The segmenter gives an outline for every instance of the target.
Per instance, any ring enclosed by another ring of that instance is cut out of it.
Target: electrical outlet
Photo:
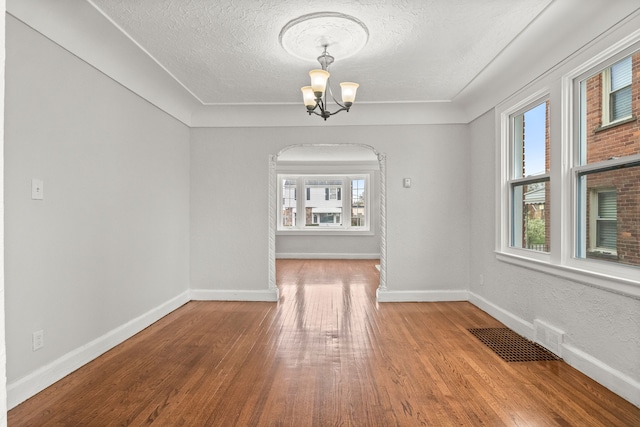
[[[538,319],[534,319],[534,334],[536,342],[555,354],[560,357],[562,357],[562,348],[565,332],[549,324]]]
[[[32,333],[32,347],[33,351],[36,351],[44,347],[44,330],[40,330]]]

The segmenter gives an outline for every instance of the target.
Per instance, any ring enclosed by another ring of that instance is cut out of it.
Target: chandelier
[[[340,82],[342,103],[338,102],[334,96],[330,85],[328,68],[334,61],[334,57],[327,52],[327,45],[323,45],[324,51],[317,59],[321,66],[321,69],[315,69],[310,71],[311,85],[302,87],[303,100],[309,115],[314,114],[322,117],[325,121],[331,116],[343,111],[349,111],[355,100],[357,88],[359,84],[351,82]],[[333,112],[328,111],[328,96],[340,108]]]

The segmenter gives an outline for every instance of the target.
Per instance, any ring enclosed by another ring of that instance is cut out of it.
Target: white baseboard
[[[468,301],[483,310],[520,335],[530,340],[534,340],[534,325],[515,315],[490,302],[482,297],[470,291]]]
[[[569,344],[563,343],[561,352],[563,360],[568,364],[592,379],[635,405],[640,407],[640,383],[621,372],[614,369],[600,360],[576,348]],[[469,292],[469,301],[519,334],[535,342],[534,324],[528,322],[488,301],[479,295]]]
[[[468,301],[468,291],[464,290],[430,290],[426,291],[422,290],[408,291],[395,291],[383,290],[377,289],[377,302],[429,302],[452,301]]]
[[[192,290],[190,292],[190,299],[198,301],[245,301],[268,302],[276,302],[279,298],[279,290],[257,290],[253,291],[237,290]]]
[[[54,361],[11,383],[7,384],[7,405],[9,410],[41,391],[102,354],[136,334],[189,301],[189,292],[185,291],[181,294],[140,316],[122,325],[100,337],[66,354]]]
[[[379,259],[380,257],[379,253],[276,253],[276,259]]]
[[[562,344],[563,360],[570,365],[623,398],[640,407],[640,382],[637,381],[621,372],[616,370],[590,355],[568,344]]]

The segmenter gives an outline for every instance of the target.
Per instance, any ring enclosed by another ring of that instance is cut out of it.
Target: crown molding
[[[68,0],[51,1],[43,0],[7,0],[7,13],[104,74],[186,125],[190,125],[191,113],[200,103],[152,58],[102,14],[88,2]]]

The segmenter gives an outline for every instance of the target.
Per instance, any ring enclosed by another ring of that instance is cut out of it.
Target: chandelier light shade
[[[340,83],[342,94],[342,103],[338,102],[335,98],[332,92],[329,79],[331,74],[327,70],[330,64],[334,62],[334,58],[327,51],[327,45],[325,45],[323,54],[317,58],[322,68],[309,71],[311,85],[302,87],[303,101],[307,109],[309,115],[314,114],[320,116],[326,121],[327,118],[341,111],[349,111],[355,100],[357,90],[359,84],[351,82],[344,82]],[[329,96],[339,108],[333,112],[329,112],[327,104]]]
[[[325,70],[316,69],[310,71],[309,74],[311,81],[311,87],[313,91],[317,98],[321,98],[324,93],[326,88],[327,82],[330,76],[329,72]]]
[[[359,84],[351,82],[342,82],[340,84],[342,92],[342,100],[345,105],[352,105],[355,100],[357,89],[359,86]]]
[[[305,106],[309,107],[314,108],[316,104],[315,98],[316,100],[316,98],[311,86],[305,86],[301,88],[301,90],[303,94],[303,99]]]

